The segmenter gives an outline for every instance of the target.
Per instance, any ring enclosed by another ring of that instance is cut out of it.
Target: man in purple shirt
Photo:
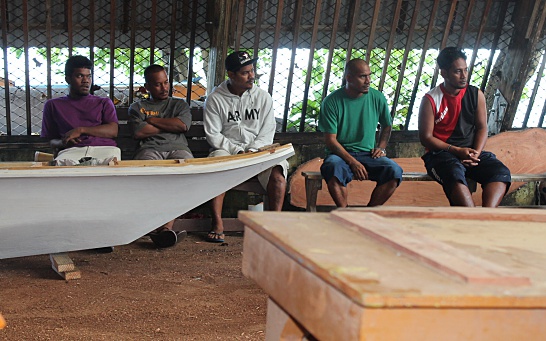
[[[110,99],[96,96],[90,94],[92,83],[92,70],[93,66],[90,60],[83,56],[73,56],[67,60],[65,67],[65,79],[69,86],[69,92],[68,96],[48,100],[44,105],[41,136],[49,139],[52,147],[60,150],[56,156],[57,165],[73,165],[89,158],[97,159],[99,163],[106,163],[114,158],[121,159],[121,153],[114,140],[118,132],[118,121],[114,105]]]

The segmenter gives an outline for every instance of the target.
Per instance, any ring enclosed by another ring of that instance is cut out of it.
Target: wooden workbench
[[[245,225],[243,273],[257,282],[269,296],[266,340],[307,340],[306,334],[324,340],[546,340],[546,211],[537,209],[437,208],[381,207],[339,210],[327,213],[281,212],[240,212],[239,217]]]

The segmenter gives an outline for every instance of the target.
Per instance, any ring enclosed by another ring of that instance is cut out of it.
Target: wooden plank
[[[193,66],[195,51],[197,27],[197,10],[199,5],[198,0],[193,0],[192,3],[191,29],[190,32],[189,57],[187,62],[188,64],[188,73],[186,76],[187,81],[186,84],[187,89],[186,92],[186,102],[191,105],[191,99],[193,95],[193,89],[192,91],[193,82],[193,74],[194,76]]]
[[[94,62],[94,58],[95,54],[94,50],[95,44],[95,13],[96,15],[95,1],[90,1],[89,4],[89,15],[88,13],[89,19],[88,21],[89,25],[89,59],[90,59],[93,64]],[[93,94],[94,91],[91,89],[90,93]]]
[[[71,271],[63,272],[59,272],[54,269],[56,273],[60,275],[63,279],[67,281],[71,280],[80,279],[81,277],[81,273],[76,267],[75,270]]]
[[[235,42],[234,47],[235,51],[240,50],[241,40],[242,35],[243,37],[243,29],[246,7],[246,1],[244,0],[239,0],[237,3],[238,8],[237,9],[237,14],[238,12],[236,27],[235,38]]]
[[[475,207],[470,209],[463,207],[450,207],[447,211],[446,208],[438,207],[380,206],[382,207],[372,207],[349,209],[346,210],[362,210],[380,215],[385,217],[408,218],[443,219],[471,220],[494,221],[535,222],[546,222],[546,211],[542,210],[533,210],[532,215],[530,215],[528,210],[523,209],[505,208],[491,208]]]
[[[371,52],[374,46],[374,41],[377,23],[381,5],[381,0],[376,0],[374,6],[374,11],[372,17],[372,21],[370,26],[368,42],[366,50],[366,61],[369,65],[370,60]]]
[[[347,23],[346,32],[349,31],[349,37],[347,41],[346,60],[347,62],[351,59],[354,42],[354,37],[355,37],[360,16],[360,1],[350,1],[350,6],[353,6],[349,10],[347,14]]]
[[[458,45],[456,46],[463,46],[463,44],[465,40],[466,32],[467,32],[470,20],[472,17],[472,11],[475,10],[474,6],[475,0],[470,0],[468,3],[466,13],[464,17],[465,18],[463,24],[459,38]]]
[[[455,15],[458,0],[452,0],[450,10],[447,19],[442,40],[441,43],[440,50],[446,47],[447,41],[449,36],[452,32],[452,26]],[[439,70],[437,62],[432,79],[430,89],[436,87]]]
[[[256,19],[255,25],[254,36],[253,52],[253,56],[257,56],[259,52],[260,42],[261,38],[261,34],[263,15],[264,0],[258,0]]]
[[[402,4],[402,0],[398,0],[396,6],[390,29],[390,33],[385,56],[380,80],[378,90],[382,92],[389,67],[389,63],[392,49],[393,49],[394,41],[397,36],[397,24],[399,20]]]
[[[342,210],[331,212],[332,216],[379,242],[389,246],[422,263],[430,266],[449,275],[455,276],[469,283],[513,286],[530,285],[530,279],[514,273],[502,266],[480,258],[442,242],[433,239],[404,229],[399,225],[373,214],[366,215],[359,212]]]
[[[29,56],[29,32],[28,13],[29,15],[28,6],[28,0],[23,0],[22,8],[23,32],[24,65],[25,89],[25,97],[26,117],[26,121],[27,135],[32,135],[31,99],[30,77]]]
[[[296,56],[301,25],[301,21],[303,9],[303,0],[297,0],[296,5],[296,10],[293,21],[292,41],[291,54],[290,64],[286,84],[285,101],[283,117],[282,126],[282,131],[286,132],[287,128],[288,118],[288,114],[290,110],[290,102],[292,85],[293,81],[294,73],[294,69],[296,61]]]
[[[486,66],[484,76],[480,88],[485,93],[486,85],[490,78],[489,77],[494,57],[495,53],[497,50],[498,43],[503,30],[504,23],[508,7],[509,0],[503,0],[499,12],[497,20],[497,25],[495,30],[495,34],[491,45],[489,57],[487,61],[487,65]],[[539,123],[538,127],[542,126]]]
[[[10,84],[8,64],[8,58],[3,57],[4,73],[4,79],[5,83],[4,88],[4,102],[3,104],[5,108],[5,119],[6,131],[8,135],[11,135],[11,110],[10,89]],[[7,0],[0,0],[0,6],[1,6],[0,10],[2,30],[1,37],[2,35],[2,44],[3,56],[8,56],[8,45],[7,34],[8,30],[7,7]]]
[[[116,1],[110,1],[110,17],[109,19],[110,23],[109,27],[110,31],[109,56],[109,74],[110,92],[110,98],[113,102],[115,97],[114,94],[115,86],[114,88],[115,80],[115,58],[116,28],[116,24],[118,16],[116,14]],[[122,26],[123,28],[123,21]]]
[[[67,35],[68,39],[67,48],[68,46],[68,53],[69,57],[71,57],[73,52],[73,35],[75,31],[73,23],[73,0],[67,0],[64,2],[65,6],[65,31]]]
[[[324,82],[322,94],[322,98],[326,98],[329,86],[329,82],[333,57],[334,50],[336,47],[337,28],[339,24],[339,16],[341,5],[341,0],[336,0],[333,19],[332,27],[330,37],[330,42],[328,52],[328,56],[326,64],[326,68],[324,76]]]
[[[317,0],[314,16],[314,20],[310,46],[309,50],[307,70],[313,70],[314,55],[316,44],[317,38],[318,26],[320,22],[320,15],[322,7],[322,0]],[[305,120],[307,112],[309,92],[310,90],[310,84],[312,72],[307,72],[305,82],[304,94],[303,99],[302,110],[300,118],[299,132],[305,132]]]
[[[169,47],[170,51],[169,60],[169,81],[171,86],[170,89],[170,95],[172,95],[174,78],[175,66],[175,61],[177,48],[176,43],[176,37],[178,29],[177,14],[177,9],[178,1],[173,1],[171,9],[171,21],[170,42]]]
[[[52,269],[64,279],[68,281],[68,280],[81,279],[81,272],[76,267],[70,257],[65,253],[58,253],[56,254],[50,254],[50,260],[52,264]]]
[[[276,22],[275,27],[274,40],[272,48],[272,58],[268,88],[268,92],[271,94],[273,91],[275,75],[277,60],[277,55],[278,49],[280,42],[280,34],[282,26],[282,20],[283,16],[282,14],[284,6],[284,0],[279,0],[277,4]]]
[[[154,64],[155,62],[156,35],[157,19],[157,6],[158,0],[152,0],[151,9],[151,21],[149,31],[150,29],[150,65]]]
[[[75,266],[72,260],[68,255],[67,253],[57,253],[55,254],[50,254],[50,260],[52,264],[53,269],[58,272],[64,272],[71,271],[75,270]]]
[[[52,66],[52,55],[51,51],[52,45],[52,3],[51,5],[52,0],[46,0],[45,2],[46,30],[45,28],[46,40],[46,68],[47,66],[46,75],[46,85],[47,83],[46,95],[47,99],[52,99],[52,80],[51,76]]]
[[[467,79],[467,83],[471,83],[471,78],[479,46],[482,46],[481,41],[483,37],[483,33],[485,29],[487,22],[488,16],[491,10],[492,0],[487,0],[481,19],[479,28],[471,58],[467,65],[469,66]]]
[[[432,8],[428,26],[422,50],[418,68],[414,83],[413,89],[411,95],[409,106],[404,125],[404,130],[408,130],[417,94],[419,87],[420,80],[423,69],[425,58],[429,48],[429,44],[434,28],[434,23],[440,0],[435,0]]]
[[[136,0],[131,0],[131,23],[130,34],[129,71],[129,90],[128,103],[133,103],[134,99],[134,79],[135,61],[136,39],[136,26],[141,24],[137,22],[136,15],[137,17],[136,8],[137,10]],[[171,74],[173,68],[170,62],[170,68]],[[172,78],[169,78],[171,82],[171,90],[172,88]],[[171,42],[171,49],[172,47],[172,40]],[[172,54],[170,57],[172,58]]]
[[[407,40],[405,45],[403,58],[400,67],[400,71],[395,92],[397,94],[399,94],[401,90],[402,84],[405,79],[404,75],[408,58],[409,53],[411,50],[411,45],[413,41],[413,37],[415,29],[419,15],[420,0],[416,0],[414,3],[414,9],[411,21]],[[391,116],[393,119],[396,115],[398,103],[398,96],[395,96],[392,107],[391,112]]]

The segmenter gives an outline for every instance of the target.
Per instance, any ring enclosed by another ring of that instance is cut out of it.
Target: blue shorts
[[[380,186],[394,179],[398,180],[398,186],[402,180],[403,169],[396,163],[387,157],[381,157],[376,159],[372,158],[370,152],[348,152],[352,156],[363,165],[368,173],[369,180],[377,182],[377,186]],[[331,154],[326,157],[320,169],[323,177],[327,182],[333,177],[337,178],[344,187],[353,180],[353,173],[347,163],[341,158],[335,154]]]
[[[503,182],[507,184],[507,191],[511,183],[511,177],[510,170],[500,161],[496,158],[495,154],[486,151],[482,151],[479,157],[480,161],[477,166],[469,167],[464,166],[458,158],[450,153],[445,151],[439,151],[437,152],[428,152],[422,157],[429,176],[430,176],[443,186],[444,192],[449,195],[455,183],[461,183],[468,186],[466,179],[467,177],[481,184],[482,186],[492,182]]]

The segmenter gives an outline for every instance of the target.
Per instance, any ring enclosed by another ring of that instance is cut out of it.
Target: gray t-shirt
[[[175,98],[169,98],[162,101],[141,100],[132,104],[129,109],[129,122],[135,134],[147,124],[145,120],[147,116],[152,116],[160,118],[178,118],[186,125],[189,130],[192,120],[189,106],[184,100]],[[144,139],[140,141],[140,149],[150,148],[162,152],[177,150],[185,150],[191,153],[185,135],[181,133],[162,132],[158,134]]]

